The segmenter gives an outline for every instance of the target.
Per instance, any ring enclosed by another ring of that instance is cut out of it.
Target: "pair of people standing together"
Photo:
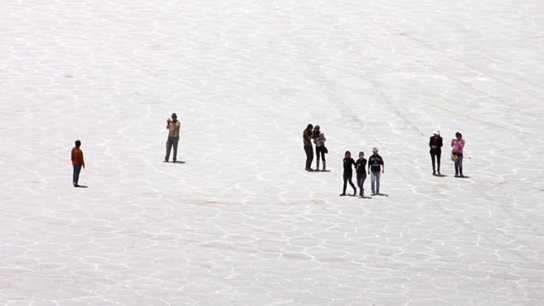
[[[455,133],[456,138],[451,140],[452,154],[452,159],[454,162],[455,173],[455,177],[464,177],[463,172],[463,150],[465,145],[465,141],[462,136],[460,132]],[[436,130],[430,138],[429,145],[433,171],[433,175],[441,175],[440,171],[441,157],[441,148],[443,145],[443,141],[439,130]]]
[[[354,191],[354,196],[358,193],[352,181],[353,172],[351,167],[355,168],[357,175],[357,184],[359,188],[359,196],[364,198],[364,182],[367,176],[367,171],[366,169],[367,161],[364,156],[364,152],[359,152],[359,159],[356,161],[352,160],[350,151],[346,151],[343,161],[344,172],[343,177],[344,181],[342,194],[339,196],[345,196],[348,182]],[[368,161],[368,174],[371,175],[371,187],[372,195],[380,194],[380,174],[383,173],[385,168],[383,158],[378,154],[378,150],[375,146],[373,149],[373,154]]]
[[[316,124],[315,128],[312,124],[308,124],[306,129],[303,132],[303,138],[304,148],[306,155],[306,171],[319,171],[320,165],[320,159],[323,164],[323,170],[321,171],[326,171],[326,160],[325,155],[328,151],[325,145],[326,139],[325,135],[320,130],[320,126]],[[312,169],[311,166],[314,156],[313,152],[313,148],[312,141],[316,146],[316,170]]]

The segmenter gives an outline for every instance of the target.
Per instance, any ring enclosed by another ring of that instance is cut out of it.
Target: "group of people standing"
[[[379,154],[378,148],[374,147],[372,150],[373,154],[368,158],[368,169],[366,168],[367,164],[367,160],[364,155],[364,152],[359,152],[359,157],[357,161],[354,161],[351,157],[351,152],[346,150],[343,162],[343,178],[344,182],[343,186],[343,190],[340,196],[345,196],[348,182],[354,191],[353,196],[357,195],[357,190],[352,181],[353,174],[352,169],[353,167],[357,174],[356,178],[359,189],[359,197],[364,198],[364,183],[367,177],[367,171],[371,178],[371,186],[372,196],[376,195],[380,195],[380,181],[381,173],[384,173],[385,168],[383,159]]]
[[[364,197],[364,183],[367,177],[367,174],[371,176],[371,187],[372,195],[380,195],[380,177],[385,169],[383,158],[378,154],[378,150],[375,146],[372,151],[373,153],[367,161],[363,152],[359,152],[359,157],[357,161],[352,158],[350,151],[346,151],[343,161],[343,189],[340,196],[345,196],[348,183],[353,189],[353,195],[357,196],[357,189],[352,181],[354,169],[356,173],[356,180],[359,191],[359,197]],[[320,127],[309,124],[303,132],[303,142],[306,155],[306,171],[319,171],[320,163],[320,157],[323,164],[323,171],[326,171],[326,164],[325,153],[328,153],[325,143],[326,139],[324,134],[320,131]],[[441,172],[441,156],[443,144],[443,140],[439,130],[435,130],[430,138],[429,143],[430,152],[432,163],[433,175],[442,176]],[[463,172],[463,152],[465,144],[465,140],[460,132],[456,132],[455,138],[451,140],[451,148],[452,146],[451,158],[454,163],[455,177],[464,177]],[[317,157],[315,170],[311,168],[314,156],[313,151],[313,144],[315,144]]]
[[[353,169],[355,169],[357,176],[357,184],[359,188],[359,196],[364,198],[364,181],[366,180],[367,174],[371,175],[371,185],[372,195],[376,195],[380,194],[380,174],[384,172],[384,163],[383,159],[378,153],[378,149],[373,147],[373,153],[368,162],[368,170],[367,167],[367,160],[364,156],[364,152],[359,152],[359,159],[355,162],[351,157],[351,153],[347,150],[343,161],[343,166],[344,170],[343,175],[344,182],[343,187],[343,191],[339,196],[345,196],[348,182],[354,191],[353,195],[357,196],[357,189],[352,181],[353,175]],[[329,152],[325,145],[326,138],[319,125],[314,126],[309,123],[303,133],[303,140],[304,150],[306,154],[306,171],[319,171],[321,160],[323,165],[322,171],[326,171],[326,161],[325,154]],[[314,157],[313,143],[315,144],[316,160],[316,170],[311,168]]]
[[[456,132],[455,138],[451,140],[451,145],[452,149],[451,158],[453,162],[454,160],[455,177],[464,177],[463,172],[463,152],[465,144],[465,140],[460,132]],[[441,162],[441,149],[443,145],[443,140],[441,136],[439,130],[435,130],[430,138],[429,142],[430,152],[432,163],[433,175],[437,175],[441,176],[440,170]]]

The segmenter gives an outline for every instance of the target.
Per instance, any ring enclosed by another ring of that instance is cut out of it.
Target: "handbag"
[[[455,162],[458,160],[458,155],[452,152],[451,155],[451,159],[454,163]]]
[[[329,154],[327,147],[324,147],[323,152],[327,154],[328,152]]]

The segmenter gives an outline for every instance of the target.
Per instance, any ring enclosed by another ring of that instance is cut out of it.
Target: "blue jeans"
[[[455,160],[454,166],[455,164],[455,174],[458,175],[458,174],[463,175],[463,167],[462,163],[463,159],[463,154],[457,154],[458,158],[456,162]]]
[[[371,171],[371,189],[373,194],[377,194],[379,193],[380,185],[380,171],[374,172],[375,171]]]
[[[363,196],[364,190],[363,186],[367,176],[365,172],[361,172],[363,173],[357,173],[357,184],[360,190],[360,196]]]
[[[82,165],[78,164],[73,164],[73,184],[78,184],[79,176],[80,172],[82,168]]]
[[[307,170],[311,169],[311,165],[313,160],[313,147],[311,146],[304,146],[304,148],[306,155],[306,170]]]

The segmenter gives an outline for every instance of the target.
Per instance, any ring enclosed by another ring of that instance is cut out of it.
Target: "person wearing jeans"
[[[463,150],[465,145],[465,141],[462,136],[463,135],[459,132],[455,132],[457,133],[455,134],[456,138],[451,140],[452,154],[456,155],[458,157],[457,158],[454,163],[455,171],[455,177],[464,177],[463,172]]]
[[[313,153],[312,138],[314,137],[313,130],[313,126],[312,124],[308,124],[306,129],[303,132],[303,140],[304,148],[306,155],[306,166],[305,170],[308,171],[312,171],[311,166],[313,159]]]
[[[384,162],[382,158],[378,153],[378,150],[375,146],[372,151],[373,151],[373,155],[369,157],[368,164],[368,172],[371,176],[371,185],[372,195],[380,194],[380,171],[384,174]]]
[[[81,140],[76,140],[75,143],[75,147],[72,149],[71,154],[71,159],[73,167],[73,179],[72,179],[74,188],[75,187],[81,187],[78,183],[79,177],[80,172],[82,168],[85,168],[85,165],[82,151],[80,148],[81,144]]]
[[[360,197],[364,197],[364,180],[365,182],[367,176],[366,171],[366,165],[367,161],[364,157],[364,152],[360,152],[359,154],[359,158],[356,162],[355,167],[356,167],[357,179],[357,184],[359,188],[360,191],[359,195]]]
[[[171,115],[172,121],[169,117],[167,120],[167,124],[166,129],[169,129],[168,138],[166,144],[166,153],[165,157],[164,162],[168,162],[170,155],[172,147],[173,149],[173,162],[177,162],[177,152],[179,140],[180,123],[177,119],[176,112]]]

